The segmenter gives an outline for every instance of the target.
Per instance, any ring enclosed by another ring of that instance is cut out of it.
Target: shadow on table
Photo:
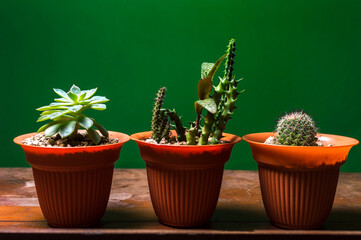
[[[254,204],[244,204],[246,205],[228,206],[218,206],[210,222],[202,226],[197,227],[192,229],[205,229],[229,231],[247,231],[260,230],[279,229],[271,224],[265,212],[264,208]],[[174,229],[160,223],[151,206],[136,206],[132,207],[126,206],[122,207],[118,207],[108,209],[100,224],[94,227],[129,229]],[[328,219],[321,230],[331,230],[336,231],[351,230],[361,230],[361,208],[343,208],[335,207],[332,211]]]
[[[361,208],[350,207],[346,208],[346,207],[339,208],[335,207],[336,208],[333,208],[330,215],[328,219],[324,225],[323,229],[330,230],[356,230],[360,231],[361,229]]]
[[[191,229],[205,229],[231,231],[249,231],[259,229],[271,229],[275,228],[269,221],[263,209],[264,208],[254,207],[245,205],[243,206],[218,206],[210,222],[202,226],[196,227]],[[152,208],[146,207],[136,207],[132,208],[122,207],[108,209],[101,223],[94,227],[125,229],[174,229],[174,228],[161,224],[155,214]]]

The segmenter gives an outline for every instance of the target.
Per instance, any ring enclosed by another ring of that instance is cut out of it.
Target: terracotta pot
[[[108,201],[111,187],[114,164],[119,157],[120,152],[122,145],[130,139],[128,135],[121,133],[113,132],[109,132],[111,138],[118,138],[121,142],[114,144],[100,146],[78,147],[44,147],[24,145],[23,140],[36,134],[32,133],[19,136],[14,139],[14,142],[20,145],[24,149],[27,161],[32,166],[36,189],[40,206],[45,218],[50,226],[57,227],[87,227],[97,224],[104,215]]]
[[[328,217],[332,207],[336,190],[341,165],[345,163],[346,159],[351,147],[359,143],[356,139],[341,136],[325,134],[320,134],[319,136],[325,146],[314,146],[310,147],[274,145],[264,144],[265,140],[275,133],[257,133],[245,135],[243,139],[248,142],[252,150],[254,160],[258,163],[258,167],[261,190],[264,204],[266,212],[272,223],[280,227],[290,229],[316,229],[321,227]]]
[[[192,227],[202,225],[208,222],[212,216],[216,207],[218,199],[223,176],[224,164],[229,160],[233,146],[242,139],[237,136],[229,134],[225,134],[223,140],[229,141],[230,143],[216,145],[202,146],[186,146],[162,145],[147,143],[143,141],[151,136],[151,132],[143,132],[131,135],[131,139],[137,142],[142,158],[146,163],[147,174],[150,194],[154,210],[160,221],[164,224],[176,227]]]

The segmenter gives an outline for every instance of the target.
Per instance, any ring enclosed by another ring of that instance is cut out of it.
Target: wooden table
[[[57,229],[49,227],[42,214],[37,200],[31,168],[0,168],[0,240],[9,239],[114,239],[145,239],[149,240],[156,239],[228,239],[304,239],[308,238],[321,239],[361,239],[361,173],[341,173],[334,206],[330,216],[322,229],[309,231],[297,231],[280,229],[270,224],[263,207],[257,173],[256,171],[225,171],[222,188],[217,208],[213,217],[209,224],[198,228],[188,229],[180,229],[168,227],[159,223],[151,205],[145,169],[116,169],[110,199],[107,210],[100,224],[93,228],[79,229]]]

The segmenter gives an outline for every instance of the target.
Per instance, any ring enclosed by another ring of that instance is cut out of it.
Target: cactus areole
[[[198,83],[197,89],[198,99],[194,104],[197,117],[195,121],[191,122],[189,128],[184,127],[181,118],[174,109],[170,110],[162,106],[164,101],[166,89],[165,87],[159,88],[153,110],[153,114],[151,127],[152,131],[152,139],[159,144],[162,140],[168,142],[175,137],[171,137],[171,128],[177,132],[177,137],[174,141],[181,142],[186,142],[187,145],[203,145],[218,144],[222,142],[223,133],[227,123],[236,108],[235,103],[240,92],[236,90],[241,79],[236,80],[233,74],[233,67],[235,58],[236,44],[234,39],[231,39],[227,47],[226,53],[214,63],[203,63],[201,66],[201,78]],[[223,60],[225,60],[224,76],[220,77],[218,85],[213,85],[213,79]]]

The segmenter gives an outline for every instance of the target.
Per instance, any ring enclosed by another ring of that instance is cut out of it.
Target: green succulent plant
[[[188,146],[197,144],[201,145],[218,144],[221,139],[227,123],[236,108],[235,103],[240,92],[236,91],[240,80],[235,80],[233,73],[233,68],[236,48],[234,38],[229,41],[226,53],[214,63],[208,63],[206,62],[201,65],[201,78],[198,83],[197,90],[199,100],[194,103],[195,109],[197,116],[196,121],[190,123],[189,129],[184,128],[180,118],[174,110],[163,109],[162,105],[165,95],[164,93],[160,102],[158,97],[153,111],[152,128],[152,137],[159,143],[164,136],[169,136],[170,128],[163,128],[169,125],[170,121],[176,124],[171,126],[177,131],[178,141],[187,141]],[[226,60],[224,74],[217,86],[213,86],[213,79],[224,58]],[[203,109],[206,109],[206,116],[202,115]],[[163,91],[161,87],[158,93]],[[211,136],[211,141],[208,140]]]
[[[89,90],[82,90],[74,84],[67,93],[60,89],[53,89],[56,94],[60,96],[60,98],[55,98],[52,104],[35,109],[42,112],[36,122],[42,122],[48,120],[52,121],[39,128],[38,133],[44,131],[45,136],[49,137],[59,133],[60,137],[71,139],[76,136],[80,127],[85,129],[91,139],[95,144],[99,144],[102,138],[94,128],[97,128],[104,137],[108,137],[109,135],[107,130],[94,119],[85,115],[83,112],[88,109],[101,110],[105,110],[107,106],[103,103],[110,101],[106,97],[100,96],[94,96],[98,88],[96,88]]]
[[[315,123],[311,117],[307,114],[302,111],[300,112],[296,112],[288,113],[281,117],[280,118],[277,124],[276,130],[277,136],[276,134],[278,144],[282,145],[301,146],[317,146],[317,142],[318,138],[316,137],[318,129],[316,128]]]

